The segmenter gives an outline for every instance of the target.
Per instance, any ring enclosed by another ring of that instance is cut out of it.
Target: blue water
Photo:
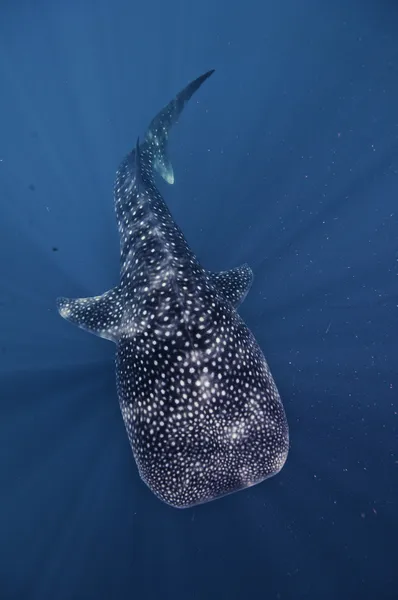
[[[238,600],[255,599],[389,600],[398,598],[398,396],[397,342],[398,320],[398,8],[395,2],[362,0],[257,2],[215,1],[40,0],[2,1],[0,11],[0,600]],[[114,381],[114,345],[70,326],[56,314],[55,297],[96,295],[118,283],[118,240],[112,202],[113,177],[118,163],[160,108],[191,80],[212,67],[217,71],[190,103],[172,134],[171,151],[176,177],[175,186],[161,188],[176,219],[204,266],[215,271],[248,262],[255,272],[255,283],[240,311],[265,351],[284,402],[290,426],[291,448],[287,464],[278,476],[250,489],[193,509],[180,512],[159,502],[139,479],[119,410]]]

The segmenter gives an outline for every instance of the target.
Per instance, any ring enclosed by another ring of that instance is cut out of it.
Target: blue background
[[[388,0],[216,1],[37,0],[1,1],[0,12],[0,600],[205,599],[398,599],[398,440],[397,436],[398,218],[398,6]],[[97,295],[118,282],[118,240],[112,202],[113,177],[118,164],[158,110],[191,80],[212,67],[217,71],[191,101],[172,135],[171,152],[177,183],[160,186],[176,219],[204,266],[215,271],[248,262],[255,271],[255,283],[240,311],[265,351],[284,401],[290,425],[291,449],[287,464],[278,476],[253,488],[194,509],[178,511],[159,502],[139,479],[119,410],[114,381],[114,345],[69,326],[55,311],[55,297]]]

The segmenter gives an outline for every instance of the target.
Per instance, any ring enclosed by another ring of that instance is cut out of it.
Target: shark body
[[[177,120],[186,102],[214,71],[210,71],[191,83],[153,119],[142,142],[124,158],[117,172],[114,189],[115,206],[121,246],[121,272],[119,285],[101,296],[76,299],[58,298],[58,310],[63,317],[84,329],[116,343],[116,369],[117,389],[122,415],[141,478],[160,499],[174,507],[183,508],[200,504],[253,485],[279,472],[287,458],[289,444],[288,425],[279,394],[262,351],[236,310],[252,284],[252,270],[246,265],[222,273],[210,273],[202,267],[176,224],[155,183],[155,171],[169,183],[174,183],[174,173],[166,151],[170,128]]]

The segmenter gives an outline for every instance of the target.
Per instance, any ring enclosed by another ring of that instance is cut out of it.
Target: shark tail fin
[[[205,73],[190,83],[168,104],[163,108],[151,122],[147,130],[144,142],[151,152],[153,156],[153,167],[167,183],[174,184],[174,174],[172,165],[168,155],[168,140],[170,129],[177,121],[182,112],[185,105],[192,96],[209,77],[214,73],[214,69]]]

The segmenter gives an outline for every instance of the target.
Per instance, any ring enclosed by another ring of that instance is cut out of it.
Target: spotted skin
[[[250,486],[276,474],[283,466],[287,457],[289,443],[286,417],[277,389],[265,359],[253,335],[235,310],[247,294],[252,282],[252,270],[246,265],[221,273],[210,273],[201,266],[172,217],[155,184],[154,172],[159,172],[170,184],[175,179],[166,149],[169,130],[179,115],[185,102],[212,72],[209,72],[189,85],[153,120],[144,140],[122,162],[117,172],[114,192],[116,212],[121,243],[121,273],[119,286],[99,297],[73,300],[62,298],[57,301],[60,315],[82,328],[115,342],[117,390],[123,418],[141,478],[158,497],[170,505],[181,508],[197,505]]]

